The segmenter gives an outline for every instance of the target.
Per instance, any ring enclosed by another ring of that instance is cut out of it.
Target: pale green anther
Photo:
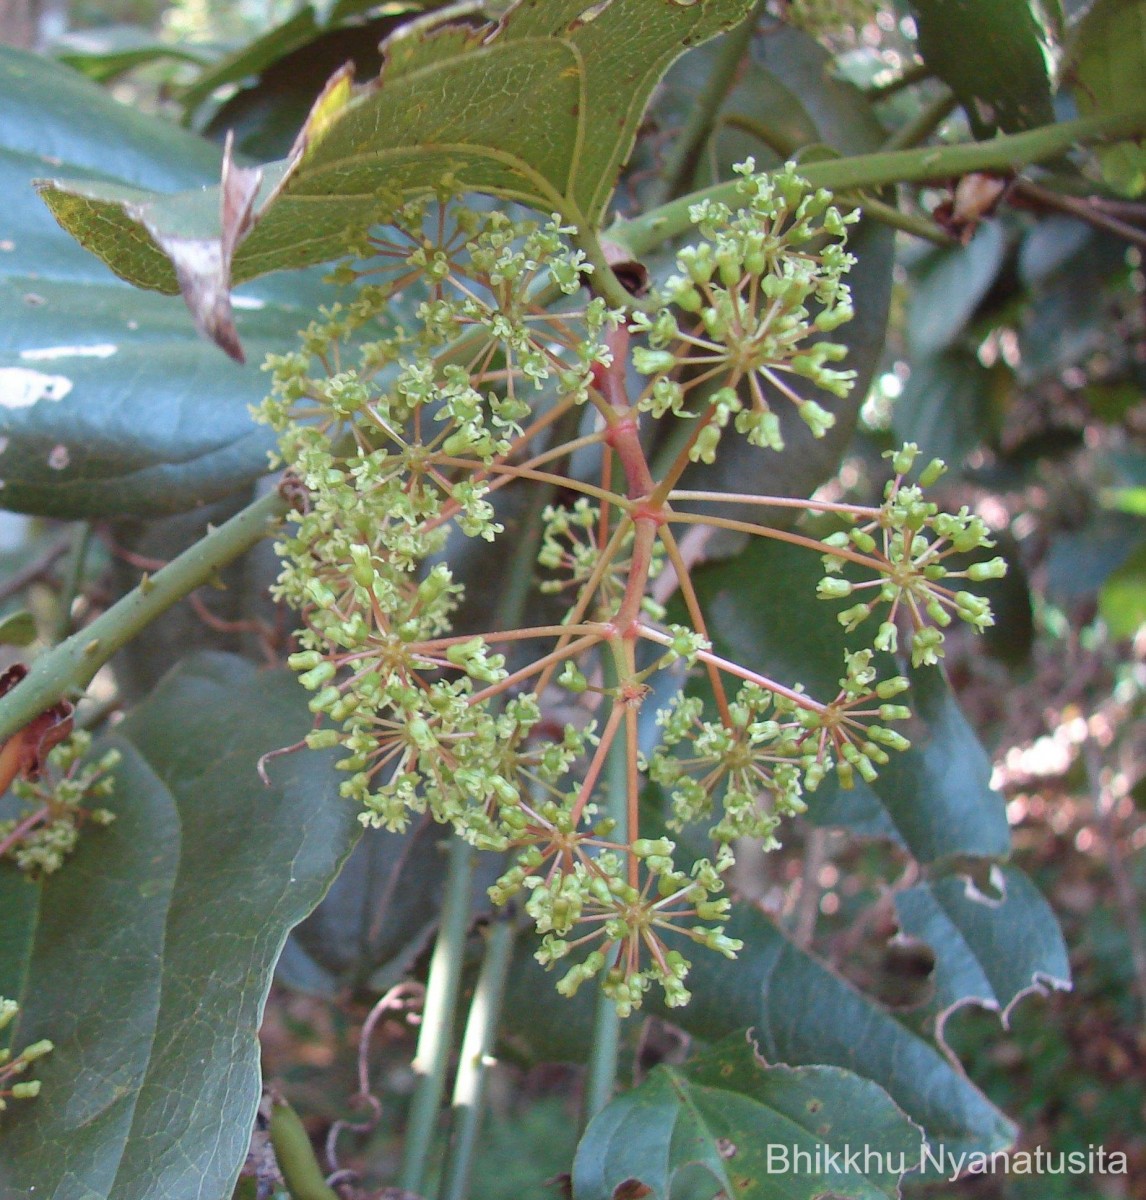
[[[567,690],[576,694],[584,693],[589,686],[588,681],[582,672],[571,662],[567,662],[558,677],[557,681],[558,685]]]
[[[716,266],[712,246],[706,242],[695,246],[686,247],[679,252],[677,260],[679,269],[686,273],[695,284],[706,284],[711,278]]]
[[[309,690],[314,690],[329,682],[335,675],[337,670],[334,664],[328,660],[324,660],[317,666],[299,676],[299,681]]]
[[[910,748],[911,742],[897,731],[879,727],[870,727],[869,734],[873,739],[894,750],[902,752]],[[881,719],[895,719],[884,717],[881,707]]]
[[[305,590],[312,601],[321,608],[326,609],[335,607],[337,600],[336,593],[321,581],[312,577],[306,581]]]
[[[1000,556],[987,561],[973,564],[966,570],[967,578],[974,582],[979,582],[1005,577],[1007,570],[1007,564],[1005,559]]]
[[[915,443],[907,442],[898,450],[884,452],[883,457],[891,459],[893,469],[897,475],[906,475],[911,469],[919,453],[919,448]]]
[[[919,475],[919,485],[925,488],[932,486],[947,470],[946,464],[940,458],[933,458]]]
[[[635,347],[632,354],[632,361],[636,370],[645,375],[654,375],[668,372],[674,369],[677,363],[675,355],[665,350],[656,350],[643,347]]]
[[[671,855],[676,846],[673,842],[665,838],[654,839],[638,838],[631,845],[632,852],[636,857],[644,859],[654,856],[664,856]]]
[[[937,599],[932,598],[927,601],[925,608],[928,614],[935,623],[942,627],[947,627],[951,622],[951,618],[950,614]]]
[[[350,554],[353,564],[351,575],[355,582],[361,587],[368,588],[373,585],[375,578],[375,572],[369,547],[359,544],[350,546]]]
[[[876,649],[882,652],[893,654],[897,652],[898,646],[898,630],[893,622],[882,622],[873,643]]]
[[[297,652],[289,656],[287,662],[289,667],[296,672],[306,671],[314,668],[324,661],[324,657],[319,651],[307,651]]]
[[[340,693],[338,688],[334,686],[329,686],[311,698],[308,704],[308,708],[311,712],[318,713],[332,708],[340,698]]]
[[[841,625],[850,631],[855,628],[870,615],[870,609],[867,603],[861,603],[844,610],[837,614],[837,619]]]
[[[711,464],[715,461],[716,453],[722,431],[715,424],[710,423],[701,429],[694,444],[690,450],[689,456],[691,461]]]
[[[811,400],[806,400],[798,406],[798,412],[801,418],[817,438],[823,437],[829,429],[835,425],[835,417],[816,402]]]
[[[337,730],[331,729],[320,729],[310,731],[306,736],[305,741],[308,748],[318,750],[332,748],[340,744],[341,736]]]
[[[51,1053],[55,1048],[53,1042],[47,1039],[42,1039],[31,1044],[23,1049],[19,1057],[24,1063],[31,1063]]]
[[[842,599],[851,595],[854,589],[852,583],[845,579],[837,577],[823,578],[817,583],[817,595],[823,599]]]

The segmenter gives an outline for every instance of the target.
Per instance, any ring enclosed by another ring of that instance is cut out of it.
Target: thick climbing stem
[[[1004,135],[989,140],[939,147],[934,146],[869,154],[802,164],[799,173],[813,187],[825,187],[837,193],[898,183],[917,183],[947,179],[977,171],[1015,171],[1033,163],[1054,158],[1079,144],[1112,142],[1146,135],[1146,107],[1123,112],[1062,122],[1017,134]],[[607,237],[639,256],[691,229],[690,208],[704,198],[737,204],[739,180],[718,184],[611,226]]]
[[[502,912],[488,930],[484,957],[472,1000],[462,1044],[452,1103],[454,1134],[446,1164],[441,1195],[443,1200],[466,1200],[481,1123],[486,1087],[491,1066],[514,943],[515,923],[511,912]]]
[[[419,1077],[409,1115],[400,1184],[407,1191],[423,1195],[430,1150],[436,1130],[448,1072],[469,921],[475,850],[456,835],[449,840],[449,861],[439,929],[431,961],[421,1027],[413,1069]]]
[[[5,740],[62,697],[82,693],[101,666],[138,633],[178,601],[213,578],[219,570],[254,546],[291,507],[290,501],[276,490],[256,501],[219,527],[209,531],[203,538],[155,574],[147,578],[89,625],[37,658],[26,678],[0,701],[0,741]]]

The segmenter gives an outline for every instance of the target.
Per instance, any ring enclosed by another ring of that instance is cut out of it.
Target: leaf
[[[1146,4],[1141,0],[1094,0],[1079,24],[1071,41],[1066,75],[1075,82],[1074,93],[1081,114],[1097,115],[1146,103]],[[1138,196],[1146,189],[1146,151],[1141,142],[1128,141],[1098,149],[1097,153],[1106,183],[1125,195]]]
[[[311,990],[322,979],[322,991],[330,993],[344,987],[384,990],[399,980],[429,943],[437,926],[446,872],[448,831],[427,817],[413,822],[404,834],[368,830],[318,908],[292,935],[297,951],[307,956],[313,969],[325,973],[304,983],[303,964],[294,957],[294,980],[302,990]],[[500,855],[482,854],[477,858],[470,912],[476,917],[491,908],[486,891],[505,868]]]
[[[1016,1129],[950,1061],[935,1048],[790,941],[763,914],[746,906],[737,906],[726,933],[745,942],[736,962],[682,940],[676,945],[693,965],[686,984],[694,997],[684,1008],[665,1009],[655,988],[647,996],[646,1007],[698,1039],[714,1042],[751,1028],[761,1056],[773,1064],[839,1066],[879,1085],[911,1120],[923,1128],[929,1141],[955,1153],[999,1150],[1012,1143]],[[504,1009],[503,1037],[516,1053],[534,1061],[583,1060],[588,1052],[596,995],[586,986],[571,1000],[554,992],[554,978],[531,957],[537,941],[519,939]],[[635,1040],[639,1032],[636,1021],[622,1025],[622,1035]]]
[[[273,787],[263,786],[254,770],[260,754],[300,737],[311,725],[304,694],[286,672],[263,673],[233,656],[205,655],[183,662],[109,740],[121,750],[110,827],[86,835],[64,870],[35,887],[0,870],[0,889],[36,896],[16,935],[0,934],[0,992],[24,1003],[14,1038],[23,1042],[50,1036],[57,1048],[37,1069],[44,1086],[39,1099],[5,1114],[5,1155],[0,1164],[0,1195],[42,1195],[60,1200],[155,1200],[230,1195],[246,1153],[260,1089],[257,1031],[272,971],[288,930],[316,905],[355,839],[358,828],[352,808],[340,799],[328,756],[314,753],[270,764]]]
[[[193,277],[210,296],[271,270],[306,266],[340,257],[372,226],[387,219],[406,196],[432,190],[448,177],[454,187],[514,199],[588,227],[599,225],[650,93],[670,62],[688,46],[712,36],[746,15],[749,0],[657,0],[612,0],[603,6],[579,0],[520,0],[493,30],[449,27],[388,40],[385,65],[377,81],[352,92],[345,74],[334,76],[313,108],[288,160],[267,166],[248,228],[233,256],[223,253],[228,230],[220,222],[217,190],[165,195],[91,182],[53,179],[40,188],[59,223],[121,275],[141,287],[173,293]]]
[[[1107,578],[1099,593],[1099,611],[1113,638],[1132,638],[1146,621],[1146,535],[1131,556]]]
[[[183,98],[189,105],[219,86],[214,80],[243,84],[211,112],[210,119],[200,130],[204,135],[220,142],[233,131],[237,151],[262,160],[286,157],[311,108],[331,75],[348,62],[353,62],[357,77],[370,78],[378,74],[382,64],[380,42],[418,11],[415,5],[384,6],[382,14],[366,19],[362,15],[342,14],[328,27],[320,29],[314,23],[312,9],[303,8],[286,23],[251,44],[199,82]]]
[[[988,138],[997,132],[1017,132],[1055,121],[1047,61],[1049,35],[1033,0],[911,0],[918,28],[918,47],[926,65],[952,89],[965,110],[976,138]]]
[[[1006,256],[1006,241],[1001,224],[996,221],[985,221],[967,246],[933,249],[913,267],[911,295],[907,316],[907,338],[912,355],[920,357],[931,356],[953,345],[963,332],[997,277]]]
[[[0,438],[7,441],[0,463],[5,508],[65,518],[179,512],[234,491],[265,472],[272,435],[252,422],[247,409],[267,391],[260,368],[226,363],[194,334],[177,300],[140,293],[118,279],[60,230],[33,196],[30,180],[49,169],[45,146],[74,173],[156,187],[193,187],[219,175],[219,148],[122,105],[69,69],[18,51],[0,49],[0,188],[12,199],[0,242],[0,302],[7,317],[0,327]],[[279,349],[333,293],[312,273],[289,275],[244,290],[237,323],[256,360],[268,349]]]
[[[915,442],[926,458],[938,457],[955,467],[990,434],[991,399],[990,376],[974,355],[960,348],[954,348],[913,361],[910,375],[902,393],[895,401],[892,417],[893,430],[897,442]]]
[[[0,619],[0,644],[6,645],[25,646],[29,645],[37,636],[36,622],[33,614],[25,609],[10,614]]]
[[[978,891],[968,878],[949,876],[897,893],[894,898],[901,931],[930,945],[936,956],[934,976],[938,1009],[937,1036],[942,1041],[944,1022],[957,1007],[973,1003],[1000,1013],[1005,1027],[1013,1006],[1026,994],[1043,991],[1045,986],[1069,990],[1071,974],[1062,934],[1053,912],[1030,880],[1016,866],[992,867],[992,882],[1001,896],[997,900]]]
[[[730,1199],[763,1200],[782,1194],[785,1198],[810,1200],[827,1194],[873,1200],[899,1196],[900,1175],[921,1161],[921,1134],[878,1086],[840,1068],[768,1066],[758,1058],[742,1035],[734,1035],[680,1068],[658,1065],[643,1084],[612,1101],[593,1118],[582,1139],[573,1166],[573,1200],[613,1200],[622,1185],[640,1183],[658,1200],[669,1200],[675,1187],[705,1171]]]
[[[807,798],[810,818],[819,824],[863,822],[871,832],[872,803],[884,812],[883,832],[893,832],[922,863],[959,855],[1006,856],[1010,842],[1003,800],[989,785],[992,765],[960,710],[941,671],[933,667],[906,672],[913,685],[902,701],[914,712],[913,720],[897,725],[913,744],[909,750],[894,754],[870,788],[858,780],[852,793],[843,792],[829,779]],[[803,682],[812,696],[835,697],[845,649],[861,647],[876,630],[861,626],[855,635],[845,635],[836,618],[839,606],[816,598],[816,585],[821,575],[820,557],[805,548],[757,539],[747,550],[729,561],[695,570],[694,583],[707,616],[717,652],[788,685]],[[878,664],[882,678],[898,672],[896,663],[885,656]]]

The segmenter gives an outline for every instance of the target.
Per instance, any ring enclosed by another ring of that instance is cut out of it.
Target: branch
[[[139,585],[89,625],[37,658],[21,683],[0,700],[0,742],[6,740],[62,697],[83,692],[98,670],[127,642],[186,595],[212,579],[217,572],[266,536],[272,523],[282,518],[292,505],[277,489],[253,503],[218,528],[212,529],[199,541],[150,578],[145,576]]]
[[[1057,156],[1082,143],[1106,143],[1146,136],[1146,107],[1128,111],[1058,123],[1022,133],[1000,136],[989,140],[942,147],[931,146],[812,162],[800,165],[799,172],[813,188],[824,187],[837,192],[879,187],[896,183],[919,183],[942,180],[978,171],[1014,170]],[[607,236],[637,256],[691,229],[690,208],[704,198],[737,205],[740,179],[724,182],[691,194],[629,220],[614,223]]]

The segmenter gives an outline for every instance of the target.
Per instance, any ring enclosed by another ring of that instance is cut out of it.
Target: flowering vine
[[[783,449],[779,411],[790,404],[817,437],[835,420],[821,399],[846,396],[855,380],[830,334],[853,315],[846,236],[858,213],[844,213],[789,168],[763,176],[742,165],[738,208],[707,202],[693,206],[697,242],[678,251],[676,271],[649,305],[631,315],[592,295],[593,272],[557,218],[544,222],[452,205],[444,195],[415,201],[335,277],[355,290],[312,322],[296,351],[269,359],[273,387],[258,415],[278,431],[281,459],[306,489],[307,502],[278,546],[284,565],[274,592],[301,615],[292,665],[312,694],[310,747],[341,747],[342,792],[361,806],[363,823],[398,831],[425,811],[477,847],[506,853],[508,865],[490,892],[500,904],[519,894],[541,937],[539,961],[563,970],[557,989],[568,995],[596,975],[623,1015],[638,1007],[654,981],[672,1006],[688,1002],[686,941],[734,957],[724,882],[737,840],[749,835],[773,849],[780,824],[828,774],[870,780],[907,739],[892,726],[906,717],[904,677],[877,678],[875,650],[896,653],[902,628],[916,665],[936,662],[952,616],[981,628],[991,620],[985,601],[951,585],[998,575],[1001,559],[956,572],[944,560],[991,543],[978,517],[942,513],[923,496],[942,468],[932,463],[909,485],[914,446],[893,456],[894,476],[880,508],[807,502],[837,515],[842,529],[820,540],[758,523],[705,517],[693,506],[724,497],[677,487],[691,462],[713,462],[730,430],[758,446]],[[871,647],[844,656],[837,695],[819,698],[715,654],[675,530],[707,522],[803,543],[825,558],[822,598],[853,601],[838,617],[851,630],[886,605]],[[470,629],[465,590],[449,564],[463,542],[514,538],[521,494],[537,498],[538,544],[524,541],[544,623],[524,623],[520,603],[496,629]],[[673,838],[641,831],[640,796],[650,778],[669,793],[668,835],[702,822],[714,844],[711,856],[685,862]],[[687,421],[684,442],[669,464],[655,473],[646,448],[656,424]],[[687,619],[671,625],[649,586],[659,570],[670,571]],[[640,716],[663,681],[674,695],[655,712],[659,741],[641,753]],[[681,688],[694,671],[707,675],[713,706]],[[607,787],[624,789],[623,819],[601,801]],[[753,495],[760,509],[793,502]]]

